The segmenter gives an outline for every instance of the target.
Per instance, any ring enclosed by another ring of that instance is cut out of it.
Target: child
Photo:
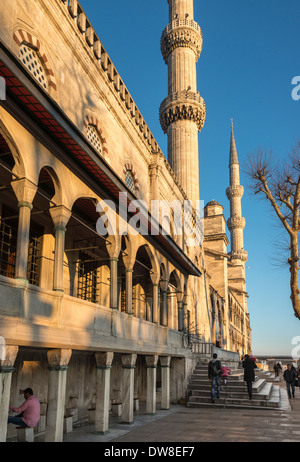
[[[223,382],[225,386],[227,381],[228,376],[228,372],[231,372],[231,368],[230,370],[226,365],[227,364],[222,364],[221,371],[221,377],[223,378]]]

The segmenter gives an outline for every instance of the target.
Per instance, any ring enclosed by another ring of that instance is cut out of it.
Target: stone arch
[[[124,176],[124,181],[127,173],[128,172],[130,172],[132,176],[133,179],[135,192],[138,192],[140,189],[139,185],[139,181],[135,170],[132,163],[128,162],[124,164],[123,172]]]
[[[40,180],[41,174],[45,179],[44,181],[47,181],[46,178],[46,173],[51,178],[54,188],[54,193],[51,197],[54,203],[59,204],[63,203],[62,202],[62,185],[60,180],[55,170],[50,166],[46,164],[40,166],[39,177]],[[48,181],[48,182],[50,188],[49,179]]]
[[[21,178],[26,176],[26,165],[20,149],[18,148],[17,143],[12,136],[0,118],[0,140],[2,141],[3,147],[7,146],[13,158],[14,162],[14,166],[12,166],[12,171],[17,177]]]
[[[37,54],[47,77],[47,82],[49,91],[54,90],[56,93],[57,89],[57,85],[55,75],[53,71],[52,66],[49,59],[49,55],[47,54],[43,44],[38,38],[24,29],[18,28],[13,35],[13,39],[19,48],[23,43],[27,45],[34,50]]]
[[[105,159],[107,157],[109,153],[107,143],[107,136],[104,129],[103,125],[96,116],[91,114],[87,114],[84,119],[83,128],[83,133],[86,137],[88,132],[88,127],[91,126],[95,127],[100,138],[102,146],[102,154]]]

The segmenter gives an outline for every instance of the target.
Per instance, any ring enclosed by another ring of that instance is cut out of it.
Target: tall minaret
[[[227,223],[231,236],[231,250],[230,254],[232,263],[246,262],[248,257],[247,253],[244,249],[243,231],[245,227],[245,219],[242,215],[241,200],[244,193],[244,189],[240,184],[239,164],[233,128],[233,123],[231,120],[231,137],[229,161],[230,181],[230,187],[225,191],[230,202],[230,218]]]
[[[197,90],[196,65],[202,50],[202,33],[200,27],[193,19],[194,15],[193,0],[168,0],[169,6],[169,23],[161,35],[161,51],[165,62],[168,66],[168,96],[162,103],[160,107],[160,119],[161,127],[168,137],[168,160],[180,184],[192,202],[199,200],[199,185],[198,134],[201,130],[205,122],[206,110],[204,101]]]
[[[241,200],[244,193],[244,189],[240,184],[239,164],[233,128],[233,123],[231,120],[231,137],[229,163],[230,179],[230,187],[225,191],[230,202],[230,217],[227,223],[231,236],[231,252],[229,253],[228,270],[228,289],[233,292],[243,309],[243,313],[241,314],[242,324],[239,329],[242,336],[243,353],[247,353],[251,352],[251,336],[250,317],[248,311],[247,304],[248,294],[246,288],[246,284],[245,263],[248,259],[248,255],[244,248],[243,230],[244,230],[246,221],[242,215]]]

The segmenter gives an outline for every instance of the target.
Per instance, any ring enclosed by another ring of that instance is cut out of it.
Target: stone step
[[[261,406],[258,404],[252,404],[254,403],[251,399],[247,404],[246,400],[244,403],[235,404],[231,403],[217,403],[217,399],[215,403],[192,403],[188,402],[186,407],[197,408],[212,408],[212,407],[216,408],[237,409],[249,409],[262,410],[266,410],[266,407],[267,406]],[[267,408],[271,410],[271,409],[276,410],[274,409],[278,409],[279,405],[269,405]]]
[[[239,406],[250,406],[257,407],[257,406],[266,408],[267,407],[273,407],[271,408],[279,407],[279,403],[276,401],[271,401],[263,399],[259,399],[253,398],[251,401],[248,397],[242,398],[224,398],[220,397],[220,398],[215,400],[215,404],[226,406],[234,405]],[[213,404],[210,397],[197,399],[197,397],[192,397],[188,403],[188,407],[201,407],[202,404]]]
[[[233,388],[226,386],[221,386],[221,396],[228,398],[243,398],[248,397],[247,387]],[[272,383],[268,383],[263,381],[259,383],[258,382],[256,387],[253,386],[253,397],[258,399],[262,398],[265,399],[269,399],[272,389]],[[211,392],[211,386],[207,386],[200,389],[194,389],[190,390],[190,396],[197,397],[205,397],[210,396]]]
[[[253,399],[249,400],[246,383],[243,381],[244,373],[243,369],[233,369],[227,379],[227,383],[225,386],[221,378],[221,397],[215,400],[215,403],[211,403],[211,383],[207,377],[208,369],[207,364],[203,365],[198,364],[191,377],[188,386],[189,399],[186,407],[219,407],[249,409],[278,409],[280,406],[280,391],[279,386],[273,385],[274,377],[268,372],[261,370],[255,370],[255,381],[253,384]]]

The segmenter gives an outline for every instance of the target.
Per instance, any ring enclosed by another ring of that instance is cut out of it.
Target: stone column
[[[63,292],[64,285],[63,284],[63,272],[64,258],[65,240],[66,226],[69,220],[72,212],[63,206],[57,206],[49,210],[54,223],[55,235],[55,244],[54,261],[53,284],[53,290]]]
[[[96,363],[96,401],[95,424],[95,433],[104,434],[108,433],[109,423],[110,397],[110,380],[111,370],[114,353],[112,352],[107,352],[103,353],[95,353]]]
[[[158,356],[154,355],[155,356],[145,356],[146,361],[147,373],[147,388],[146,409],[146,413],[153,415],[156,413],[156,376],[157,368]]]
[[[123,369],[122,380],[122,422],[129,424],[133,422],[133,416],[134,394],[134,372],[137,355],[135,354],[125,354],[121,356],[122,360],[122,365]]]
[[[152,319],[153,323],[159,324],[158,323],[158,302],[159,298],[158,295],[158,291],[159,285],[157,284],[153,284],[153,314]]]
[[[161,370],[161,386],[162,390],[161,403],[161,409],[166,409],[167,411],[170,407],[170,367],[171,357],[165,357],[161,356],[160,358]]]
[[[159,293],[159,284],[160,276],[159,274],[151,273],[150,276],[152,282],[153,288],[153,293],[152,312],[152,322],[158,324],[158,313]]]
[[[68,364],[73,350],[67,349],[55,349],[47,351],[47,355],[49,364],[48,371],[49,369],[48,382],[48,401],[46,423],[45,442],[63,442],[63,426],[65,407],[65,402],[66,384]]]
[[[161,307],[162,311],[161,316],[161,324],[166,327],[168,326],[168,312],[167,295],[168,285],[168,281],[165,281],[160,283],[161,292],[162,302]]]
[[[187,332],[188,330],[188,311],[187,306],[188,308],[187,296],[185,296],[183,300],[183,328],[184,332]]]
[[[8,345],[5,348],[5,359],[0,360],[0,442],[6,442],[7,430],[7,422],[8,418],[10,397],[11,383],[12,373],[14,370],[14,365],[15,361],[18,351],[18,346]]]
[[[112,257],[110,259],[110,307],[113,309],[118,309],[118,299],[117,295],[118,293],[117,287],[118,289],[118,258]]]
[[[37,186],[27,179],[21,179],[11,183],[13,189],[18,200],[19,214],[18,227],[15,272],[15,278],[22,279],[27,279],[28,250],[29,246],[29,237],[30,229],[31,211],[33,207],[32,202],[35,196],[37,190]]]
[[[212,327],[211,342],[214,344],[216,344],[216,315],[215,311],[213,311],[212,316]]]
[[[132,294],[133,286],[132,288],[133,273],[133,269],[127,269],[125,270],[126,284],[126,313],[132,315]]]

